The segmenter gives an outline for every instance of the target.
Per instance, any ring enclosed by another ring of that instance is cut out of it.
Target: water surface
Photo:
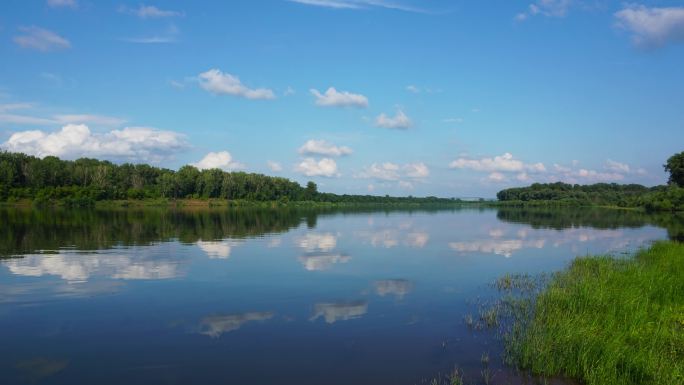
[[[152,210],[31,210],[1,209],[0,214],[0,374],[1,384],[182,384],[417,384],[457,366],[476,379],[482,369],[481,354],[489,353],[495,383],[517,382],[515,374],[500,364],[501,344],[486,333],[469,331],[462,318],[472,310],[472,301],[491,294],[490,282],[506,273],[538,273],[562,269],[576,254],[609,253],[618,255],[657,240],[682,236],[682,218],[649,216],[635,212],[599,210],[468,210],[323,212],[290,210],[210,210],[188,211]]]

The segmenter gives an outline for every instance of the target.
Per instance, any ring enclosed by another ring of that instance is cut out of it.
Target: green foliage
[[[680,187],[684,187],[684,151],[670,157],[664,166],[666,172],[670,172],[669,183],[674,184]]]
[[[283,205],[292,202],[359,203],[407,204],[450,204],[459,202],[452,199],[401,197],[384,197],[328,194],[319,192],[315,183],[310,181],[305,188],[293,181],[283,178],[243,172],[225,172],[219,169],[201,170],[187,164],[176,171],[140,164],[116,164],[106,161],[84,158],[73,161],[66,161],[50,156],[42,159],[19,153],[0,152],[0,201],[11,202],[30,199],[37,205],[91,206],[95,201],[114,200],[150,200],[192,198],[197,199],[225,199],[240,205],[241,201],[258,202],[272,202]]]
[[[632,259],[619,259],[611,257],[589,257],[576,259],[567,271],[555,275],[548,286],[536,298],[536,307],[529,321],[518,320],[507,337],[507,348],[513,363],[538,375],[549,376],[561,375],[577,379],[587,385],[684,384],[684,267],[684,244],[672,242],[660,242],[640,252]]]
[[[574,185],[558,182],[556,183],[542,184],[536,183],[526,187],[505,189],[497,193],[498,200],[506,205],[545,206],[604,206],[627,207],[642,207],[650,211],[684,211],[684,188],[673,186],[658,186],[650,188],[636,184],[629,184],[625,185],[600,183],[589,185]]]

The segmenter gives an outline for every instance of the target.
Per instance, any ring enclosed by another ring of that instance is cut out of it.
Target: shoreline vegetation
[[[684,211],[684,182],[681,170],[684,166],[684,152],[671,157],[664,168],[671,173],[669,185],[650,187],[634,184],[599,183],[591,185],[573,185],[560,182],[505,189],[497,193],[497,200],[426,197],[404,197],[339,194],[319,192],[316,184],[310,181],[304,186],[285,178],[245,172],[228,172],[218,169],[200,170],[190,165],[183,166],[178,171],[141,164],[115,164],[111,162],[85,158],[70,161],[51,156],[40,158],[20,153],[0,152],[0,205],[14,206],[117,207],[313,207],[401,206],[418,207],[433,206],[512,207],[557,207],[561,206],[617,208],[667,212]]]
[[[501,297],[492,304],[481,307],[479,317],[467,316],[464,322],[497,330],[503,338],[505,348],[504,361],[524,373],[541,378],[563,377],[579,381],[586,385],[667,385],[684,383],[684,260],[684,244],[671,241],[660,241],[627,257],[603,256],[577,257],[566,270],[554,274],[532,277],[528,275],[505,275],[494,284]]]

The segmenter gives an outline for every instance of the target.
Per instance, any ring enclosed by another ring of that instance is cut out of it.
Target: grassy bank
[[[517,317],[505,338],[509,357],[514,365],[538,375],[547,376],[560,375],[576,379],[587,385],[635,384],[684,384],[684,244],[671,242],[659,242],[627,259],[608,257],[586,257],[576,259],[566,271],[554,275],[546,287],[536,297],[534,308],[529,317]]]

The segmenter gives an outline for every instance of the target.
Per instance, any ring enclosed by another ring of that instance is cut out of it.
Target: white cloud
[[[385,113],[381,113],[377,118],[376,116],[375,125],[379,127],[391,129],[406,129],[412,127],[412,122],[408,116],[400,109],[398,109],[394,117],[387,116]]]
[[[493,172],[488,175],[488,180],[495,182],[502,182],[507,180],[506,176],[503,174],[499,172]]]
[[[517,14],[514,18],[518,21],[523,21],[532,16],[540,15],[550,17],[565,17],[570,7],[574,6],[575,0],[538,0],[529,4],[526,11]]]
[[[262,88],[251,89],[242,84],[239,78],[233,75],[221,71],[217,69],[211,69],[199,75],[199,83],[202,88],[209,92],[216,94],[227,94],[242,97],[249,99],[273,99],[276,97],[272,89]]]
[[[315,96],[316,100],[315,102],[317,106],[332,107],[351,107],[364,108],[368,107],[368,99],[365,95],[351,93],[347,91],[338,91],[333,87],[331,87],[326,90],[325,94],[321,94],[317,89],[310,89],[311,94]]]
[[[268,162],[267,160],[267,164],[269,168],[272,172],[279,172],[283,169],[281,164],[277,162],[269,160]]]
[[[431,13],[428,11],[423,9],[410,6],[399,3],[386,0],[288,0],[292,2],[307,5],[335,9],[358,10],[376,8],[382,8],[407,12],[424,13]]]
[[[671,42],[684,42],[684,7],[649,8],[643,5],[629,4],[623,9],[615,13],[615,17],[617,21],[617,26],[631,32],[632,36],[632,40],[635,45],[645,47],[659,47]]]
[[[401,166],[390,162],[386,162],[381,164],[375,163],[365,168],[358,176],[359,178],[378,179],[376,180],[397,181],[400,177],[399,171]]]
[[[130,8],[122,5],[119,9],[120,12],[127,13],[131,14],[143,19],[152,18],[163,18],[183,16],[184,14],[181,12],[169,10],[163,10],[154,6],[150,6],[142,4],[137,8]]]
[[[630,167],[628,164],[622,163],[609,159],[606,161],[606,165],[605,168],[613,172],[624,173],[629,173],[630,171]]]
[[[7,113],[12,111],[32,109],[34,106],[30,103],[11,103],[9,104],[0,104],[0,123],[7,123],[19,125],[54,125],[77,124],[92,124],[100,126],[119,126],[127,122],[123,119],[111,116],[88,114],[60,114],[49,117],[44,117],[29,115],[21,115],[14,113]]]
[[[414,85],[410,85],[406,87],[406,90],[412,93],[420,93],[420,89],[416,86]]]
[[[186,144],[184,135],[171,131],[165,131],[144,127],[127,127],[121,130],[115,130],[105,133],[92,133],[86,125],[69,124],[54,132],[47,132],[39,130],[33,130],[16,132],[4,143],[0,147],[10,152],[21,152],[41,157],[52,155],[68,159],[83,157],[109,158],[134,161],[143,161],[155,163],[170,157],[179,150],[185,148]]]
[[[71,44],[67,39],[49,30],[33,26],[28,27],[20,27],[19,30],[24,34],[13,37],[14,42],[23,48],[32,49],[44,52],[70,48]]]
[[[409,178],[420,179],[428,177],[430,173],[428,166],[421,162],[405,164],[401,165],[390,162],[386,162],[382,163],[374,163],[369,166],[364,168],[363,171],[356,175],[357,178],[372,179],[388,181],[399,181],[403,178]],[[405,184],[401,187],[410,187]]]
[[[75,8],[74,9],[78,7],[77,1],[75,0],[47,0],[47,5],[52,8],[66,7],[73,8]]]
[[[296,90],[290,86],[289,85],[283,93],[284,96],[290,96],[295,94],[296,92]]]
[[[406,176],[412,178],[424,178],[428,177],[430,173],[428,168],[422,161],[417,163],[407,164],[404,167],[404,171]]]
[[[519,160],[514,158],[512,154],[508,153],[503,153],[505,154],[491,158],[483,158],[479,159],[459,158],[453,161],[449,165],[450,168],[465,169],[470,169],[483,172],[521,172],[525,171],[536,172],[545,172],[546,170],[545,166],[541,163],[526,164]]]
[[[344,146],[337,146],[324,140],[317,140],[311,139],[306,142],[299,148],[298,152],[303,155],[320,155],[337,157],[342,156],[349,155],[353,152],[351,148]]]
[[[232,156],[228,151],[222,151],[220,152],[210,152],[206,155],[199,162],[192,164],[196,167],[201,170],[212,169],[219,169],[227,171],[244,168],[243,164],[233,161]]]
[[[62,115],[55,115],[54,120],[59,124],[91,124],[101,126],[119,126],[125,123],[127,121],[120,118],[108,116],[87,114],[66,114]]]
[[[321,159],[318,161],[312,158],[306,158],[299,163],[296,167],[295,170],[307,176],[312,176],[335,177],[340,175],[337,171],[337,165],[334,159],[326,158]]]

